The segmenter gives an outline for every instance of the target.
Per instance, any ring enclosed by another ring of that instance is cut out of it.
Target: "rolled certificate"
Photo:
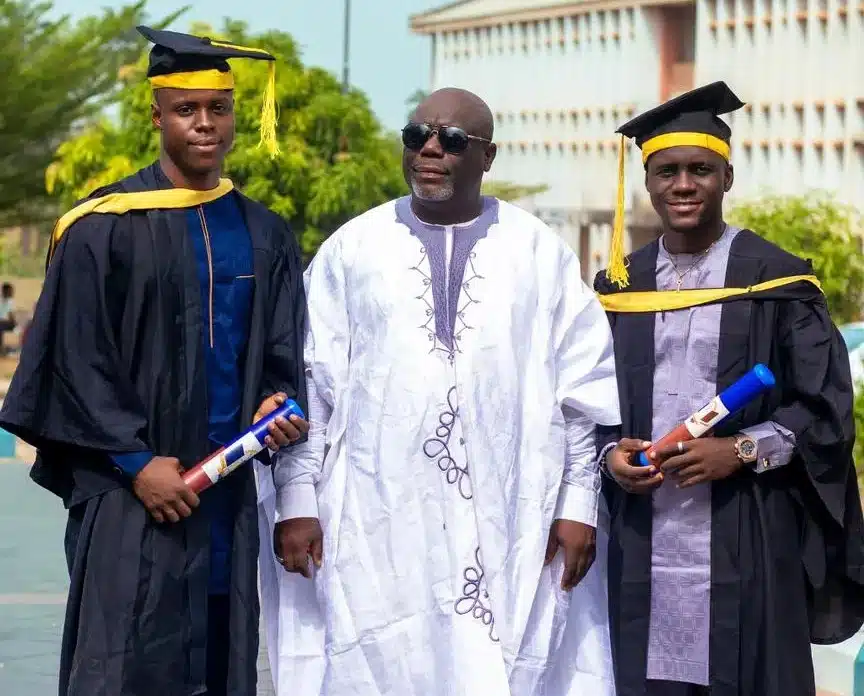
[[[699,438],[776,384],[775,379],[769,368],[762,364],[757,364],[739,379],[714,398],[706,405],[653,444],[648,450],[640,453],[638,462],[645,467],[650,464],[649,455],[667,446]]]
[[[216,483],[263,450],[266,446],[265,439],[268,434],[268,426],[278,417],[290,418],[293,414],[305,419],[303,412],[294,400],[288,399],[278,408],[257,422],[229,445],[218,450],[183,474],[183,481],[198,494]]]

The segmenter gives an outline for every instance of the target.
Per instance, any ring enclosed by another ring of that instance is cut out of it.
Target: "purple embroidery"
[[[427,331],[428,339],[433,345],[432,350],[435,350],[435,345],[437,338],[433,329],[430,325],[435,321],[435,307],[434,296],[430,302],[429,296],[433,289],[432,284],[432,279],[422,270],[423,262],[427,257],[427,253],[424,246],[421,250],[422,256],[416,265],[411,267],[411,270],[417,271],[423,278],[422,282],[425,290],[416,298],[423,301],[426,306],[425,313],[426,321],[419,327]]]
[[[454,610],[459,615],[470,615],[489,627],[489,637],[494,642],[500,642],[495,632],[493,611],[484,603],[488,600],[488,592],[486,588],[485,573],[480,558],[480,550],[479,545],[475,551],[476,567],[468,565],[463,574],[465,581],[462,595],[455,605]]]
[[[436,429],[435,436],[424,441],[423,448],[424,454],[430,459],[436,460],[438,468],[443,472],[448,483],[456,486],[460,496],[466,500],[471,500],[473,496],[467,465],[461,468],[452,456],[449,446],[454,424],[458,415],[458,408],[455,402],[455,394],[456,390],[455,386],[448,391],[447,398],[448,408],[439,415],[439,425]]]
[[[430,333],[430,339],[434,342],[436,338],[444,344],[449,351],[453,350],[451,336],[441,329],[446,326],[446,301],[445,297],[446,289],[444,282],[446,276],[445,263],[445,243],[443,234],[429,234],[427,239],[420,238],[423,245],[421,250],[423,255],[417,265],[411,268],[423,275],[424,292],[419,297],[426,305],[426,313],[427,319],[423,326]],[[431,276],[426,274],[422,269],[424,259],[427,259]],[[434,331],[430,328],[434,322]]]
[[[475,255],[473,249],[477,241],[485,237],[490,226],[498,222],[498,201],[492,198],[484,198],[483,211],[474,223],[455,229],[449,272],[449,283],[446,265],[446,240],[443,226],[425,224],[419,220],[411,209],[409,196],[396,202],[396,218],[408,227],[421,243],[421,258],[412,269],[423,275],[424,291],[419,297],[426,306],[427,321],[420,326],[427,331],[433,344],[432,350],[439,349],[445,350],[452,356],[457,351],[462,332],[471,328],[465,320],[465,311],[470,305],[478,303],[470,293],[471,283],[482,278],[474,266]],[[422,269],[423,263],[428,258],[429,270],[428,276]],[[434,332],[430,328],[433,319],[435,327]]]
[[[425,305],[425,321],[420,326],[427,334],[432,346],[431,351],[440,350],[446,351],[452,364],[463,332],[472,328],[466,321],[465,312],[472,304],[480,304],[471,293],[472,283],[482,279],[474,264],[476,243],[487,235],[489,227],[498,222],[498,200],[484,197],[482,213],[473,223],[454,229],[449,271],[447,267],[447,241],[444,227],[424,223],[415,216],[410,205],[410,196],[396,201],[396,219],[408,228],[421,244],[421,257],[412,269],[422,275],[423,291],[417,298]],[[429,459],[434,460],[449,484],[455,486],[461,498],[471,502],[473,495],[468,466],[459,466],[449,447],[458,413],[455,385],[447,392],[447,406],[439,415],[435,434],[424,441],[423,452]],[[469,615],[487,627],[490,640],[498,642],[493,613],[488,604],[488,593],[478,545],[475,551],[476,566],[467,566],[463,573],[464,582],[461,595],[454,604],[454,612],[459,615]],[[424,263],[427,259],[429,272],[424,271]]]

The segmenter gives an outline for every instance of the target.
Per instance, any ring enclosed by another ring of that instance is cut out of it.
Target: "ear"
[[[650,174],[648,163],[646,162],[644,166],[644,185],[646,190],[650,191],[650,183],[651,179]]]
[[[490,143],[487,147],[485,152],[484,159],[484,171],[489,172],[497,154],[497,145],[494,143]]]
[[[724,192],[727,193],[731,190],[734,180],[734,171],[733,167],[731,163],[726,165],[726,169],[724,175]]]
[[[155,95],[154,94],[153,100],[151,103],[151,120],[153,125],[155,129],[161,130],[161,124],[162,110]]]

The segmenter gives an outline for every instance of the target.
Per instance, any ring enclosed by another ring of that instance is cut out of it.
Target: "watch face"
[[[738,448],[742,458],[747,459],[755,458],[756,452],[756,443],[750,439],[743,439],[738,442]]]

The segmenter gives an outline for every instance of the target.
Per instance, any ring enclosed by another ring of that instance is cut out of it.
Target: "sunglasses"
[[[437,135],[440,145],[445,152],[456,155],[464,153],[471,141],[490,143],[489,139],[471,135],[461,128],[453,126],[433,126],[422,123],[410,123],[402,129],[402,143],[408,149],[414,151],[420,151],[433,135]]]

